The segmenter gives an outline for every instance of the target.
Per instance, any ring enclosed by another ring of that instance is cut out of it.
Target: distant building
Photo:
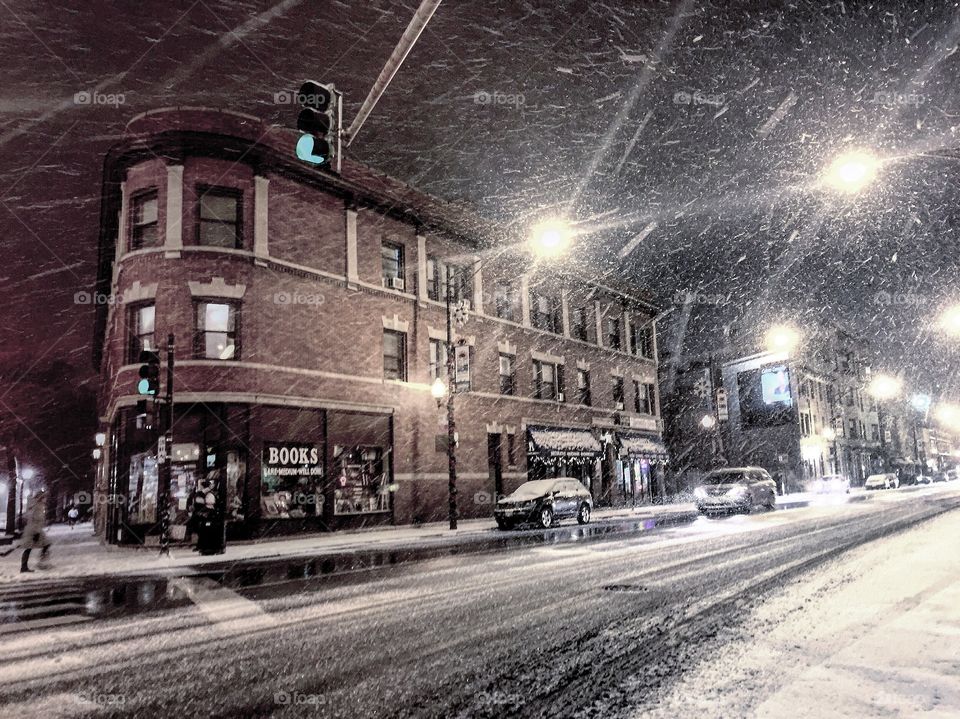
[[[564,475],[581,478],[600,505],[645,500],[656,491],[663,461],[657,370],[656,308],[643,293],[604,286],[543,268],[535,272],[505,230],[354,162],[344,161],[342,175],[320,172],[294,159],[295,134],[247,116],[209,110],[177,108],[138,115],[105,160],[102,195],[98,297],[94,354],[100,375],[99,416],[106,437],[96,488],[96,530],[111,541],[143,541],[158,531],[157,435],[139,416],[136,389],[139,352],[144,348],[163,350],[169,333],[176,337],[176,396],[171,493],[174,527],[184,528],[194,488],[205,479],[220,488],[233,537],[439,520],[447,514],[446,415],[429,392],[435,377],[445,378],[447,288],[459,310],[455,337],[462,366],[457,406],[459,510],[464,517],[490,516],[494,499],[528,479]]]

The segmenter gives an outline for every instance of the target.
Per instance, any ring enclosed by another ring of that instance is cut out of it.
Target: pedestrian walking
[[[33,572],[28,565],[32,549],[41,548],[41,555],[38,567],[42,569],[47,568],[47,561],[49,553],[50,543],[45,531],[46,517],[46,496],[44,491],[40,489],[30,500],[27,510],[27,520],[21,544],[24,549],[21,562],[21,573]]]
[[[79,517],[79,511],[75,506],[71,506],[67,513],[68,524],[72,530]]]

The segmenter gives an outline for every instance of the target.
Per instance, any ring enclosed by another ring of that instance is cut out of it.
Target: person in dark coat
[[[44,568],[49,554],[50,542],[45,532],[46,518],[46,496],[44,491],[40,490],[30,499],[27,510],[27,519],[21,544],[24,549],[21,562],[21,573],[33,572],[28,565],[32,549],[41,548],[40,568]]]

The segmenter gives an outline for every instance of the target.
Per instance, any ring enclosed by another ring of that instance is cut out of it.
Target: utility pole
[[[16,460],[14,445],[12,437],[8,441],[6,449],[7,461],[8,485],[8,490],[6,508],[6,533],[10,535],[14,535],[16,528],[16,500],[18,481],[18,464]]]
[[[456,380],[455,353],[453,337],[452,298],[452,279],[448,274],[446,278],[446,287],[447,357],[448,391],[447,398],[447,444],[448,466],[448,505],[449,527],[452,531],[457,529],[458,510],[457,503],[457,473],[455,445],[456,430],[455,419],[454,396]],[[449,272],[445,266],[442,271]]]
[[[171,456],[173,445],[172,433],[174,404],[174,357],[175,337],[171,332],[168,336],[167,345],[167,376],[166,380],[163,417],[163,428],[158,445],[159,482],[158,505],[160,513],[161,534],[160,539],[160,555],[169,556],[170,528],[169,496],[171,481]]]

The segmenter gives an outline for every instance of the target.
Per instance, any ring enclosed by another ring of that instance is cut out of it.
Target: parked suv
[[[695,499],[699,512],[707,515],[724,512],[737,511],[749,512],[756,506],[762,506],[771,509],[775,509],[776,497],[776,484],[767,471],[758,467],[741,467],[714,470],[705,475],[700,486],[694,490]]]
[[[592,510],[592,498],[587,488],[576,479],[560,478],[529,481],[521,485],[511,494],[498,501],[493,511],[499,529],[508,529],[520,524],[535,524],[543,528],[551,527],[557,519],[576,517],[580,524],[589,523]]]

